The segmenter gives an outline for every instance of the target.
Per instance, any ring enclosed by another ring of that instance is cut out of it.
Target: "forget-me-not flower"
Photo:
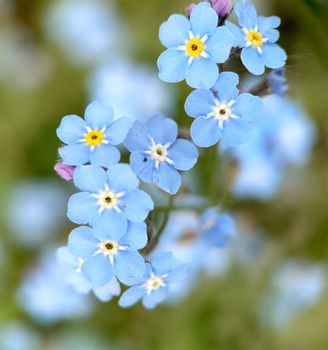
[[[72,195],[68,204],[68,218],[73,222],[79,224],[85,224],[109,218],[110,226],[118,229],[127,227],[127,220],[134,222],[140,222],[145,220],[148,215],[149,211],[153,209],[153,202],[149,195],[138,188],[139,182],[136,176],[128,164],[117,164],[108,168],[107,172],[99,166],[89,165],[77,167],[74,173],[74,184],[83,191]]]
[[[200,147],[209,147],[215,144],[220,140],[225,146],[234,147],[246,142],[251,138],[253,130],[252,122],[258,118],[262,110],[262,98],[246,93],[239,95],[239,91],[236,87],[239,81],[239,77],[236,73],[228,72],[220,73],[218,80],[213,87],[212,91],[204,89],[198,89],[192,92],[188,97],[185,104],[185,110],[189,116],[196,118],[191,127],[191,135],[194,143]]]
[[[241,59],[244,65],[252,74],[259,75],[263,74],[265,70],[265,66],[274,69],[280,68],[284,66],[287,58],[286,52],[279,46],[276,43],[279,37],[279,32],[275,29],[280,25],[281,21],[280,18],[275,16],[268,17],[258,16],[254,5],[247,1],[236,4],[236,14],[241,28],[227,21],[226,25],[235,37],[235,46],[242,48]]]
[[[119,301],[119,305],[122,307],[130,307],[141,299],[145,307],[151,309],[166,299],[169,293],[169,288],[170,284],[178,283],[186,279],[188,275],[188,265],[180,263],[171,253],[165,252],[163,253],[158,253],[152,257],[149,263],[146,263],[146,269],[144,275],[139,278],[132,279],[126,284],[131,286],[133,286],[123,293]]]
[[[197,161],[198,153],[197,148],[189,141],[182,139],[177,139],[178,129],[176,122],[160,115],[156,115],[151,118],[146,125],[137,121],[130,130],[124,144],[131,153],[130,161],[133,171],[145,182],[154,182],[163,190],[172,194],[176,194],[181,185],[181,177],[178,170],[188,170],[192,168]]]
[[[190,21],[184,16],[175,14],[170,17],[167,22],[163,23],[160,28],[159,35],[161,43],[168,49],[161,54],[158,60],[159,76],[163,81],[175,83],[186,79],[187,84],[195,88],[209,88],[213,86],[219,74],[218,63],[223,63],[228,59],[232,47],[234,43],[234,37],[228,29],[224,26],[218,27],[218,15],[209,3],[201,2],[193,10],[190,16]]]
[[[113,122],[113,110],[111,106],[107,104],[97,101],[95,101],[87,106],[85,113],[85,120],[75,115],[64,116],[57,131],[58,138],[67,145],[59,149],[59,153],[63,160],[63,164],[70,165],[79,166],[90,162],[92,164],[107,167],[119,162],[120,158],[120,153],[115,146],[123,142],[131,125],[130,119],[123,117]]]
[[[138,223],[129,223],[127,229],[123,227],[113,227],[109,218],[107,216],[106,219],[98,222],[92,228],[84,226],[76,228],[69,234],[68,247],[74,256],[84,259],[81,265],[81,271],[84,277],[96,287],[103,286],[112,280],[115,275],[119,280],[123,282],[131,278],[139,277],[143,275],[145,268],[145,263],[143,258],[137,250],[143,248],[147,243],[147,235],[146,224],[142,222]]]

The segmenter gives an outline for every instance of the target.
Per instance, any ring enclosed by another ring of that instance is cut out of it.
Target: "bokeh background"
[[[217,175],[217,203],[232,211],[240,224],[239,241],[218,255],[204,273],[197,275],[195,283],[184,297],[149,311],[138,305],[128,310],[119,309],[116,299],[104,304],[93,298],[72,293],[61,279],[61,274],[53,265],[55,248],[65,244],[71,225],[65,217],[67,199],[74,190],[72,185],[59,179],[53,170],[59,145],[55,132],[63,115],[82,114],[87,103],[96,98],[112,100],[118,116],[127,115],[136,119],[144,119],[159,110],[175,118],[181,126],[190,126],[190,119],[185,116],[183,104],[190,90],[185,84],[171,85],[160,82],[157,77],[156,60],[162,49],[158,37],[158,27],[170,14],[182,12],[189,3],[185,0],[111,0],[0,0],[0,138],[1,160],[0,185],[0,350],[117,349],[276,349],[321,350],[328,349],[327,315],[328,311],[327,267],[328,261],[328,169],[327,164],[328,142],[328,104],[326,86],[328,79],[328,2],[324,0],[278,0],[256,1],[260,13],[267,15],[275,14],[282,18],[280,43],[289,54],[286,73],[290,89],[288,93],[300,105],[316,132],[311,135],[310,159],[303,166],[287,165],[270,198],[237,198],[228,190],[239,167],[232,160],[221,160]],[[199,180],[211,173],[211,162],[217,151],[201,154],[197,178],[186,178],[187,190],[210,193],[206,181]],[[179,214],[183,227],[190,213]],[[240,65],[235,70],[243,76],[245,72]]]

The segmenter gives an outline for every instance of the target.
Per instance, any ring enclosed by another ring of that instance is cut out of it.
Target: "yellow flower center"
[[[164,286],[164,281],[162,277],[158,276],[154,276],[150,278],[149,278],[147,282],[146,283],[146,287],[148,291],[156,290]]]
[[[160,162],[164,162],[167,158],[167,152],[166,148],[162,145],[161,144],[157,144],[157,145],[152,146],[150,150],[152,156],[156,161]]]
[[[100,248],[103,254],[106,255],[114,255],[118,253],[119,247],[117,242],[111,241],[107,240],[109,241],[104,241],[100,243]]]
[[[214,107],[214,115],[216,119],[226,121],[224,120],[228,120],[231,114],[231,109],[228,105],[222,104],[219,105]]]
[[[104,133],[101,131],[97,130],[93,130],[85,134],[85,139],[86,143],[90,146],[97,146],[102,143],[102,142],[104,138]]]
[[[188,39],[186,46],[186,50],[188,55],[192,57],[196,57],[200,56],[203,52],[205,47],[204,48],[204,43],[198,38],[193,38],[189,40]]]
[[[263,43],[263,41],[262,34],[259,32],[255,30],[250,30],[247,35],[247,39],[252,45],[256,47],[260,47]]]
[[[110,191],[105,191],[100,195],[99,200],[98,204],[102,206],[102,207],[110,209],[116,207],[118,203],[118,198],[115,193],[114,193]]]

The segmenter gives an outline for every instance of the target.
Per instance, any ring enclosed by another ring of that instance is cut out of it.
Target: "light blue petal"
[[[239,91],[236,87],[239,83],[239,78],[238,74],[231,72],[222,72],[224,73],[220,73],[218,79],[212,89],[214,91],[218,94],[219,100],[222,102],[228,102],[236,99],[239,93]]]
[[[189,37],[188,33],[191,27],[190,23],[186,17],[182,15],[178,15],[174,14],[174,15],[170,16],[167,22],[165,22],[160,26],[159,33],[159,37],[162,44],[167,48],[173,47],[177,47],[184,44]]]
[[[145,125],[139,121],[136,121],[128,133],[127,137],[124,142],[124,146],[131,152],[136,151],[143,151],[148,150],[151,144],[150,145],[149,135],[148,131]]]
[[[86,125],[85,121],[81,118],[75,115],[68,115],[70,116],[65,116],[61,121],[61,125],[57,128],[56,132],[59,139],[63,142],[67,144],[77,143],[80,138],[81,140],[86,132],[85,125],[86,127]]]
[[[166,282],[170,283],[174,283],[181,282],[187,279],[188,278],[190,266],[186,264],[181,264],[181,265],[177,267],[169,273],[169,274],[165,279]]]
[[[134,251],[120,251],[115,255],[114,272],[117,277],[123,284],[125,280],[143,275],[145,270],[145,262],[142,256],[138,252]]]
[[[216,81],[218,77],[219,71],[218,67],[216,63],[209,59],[204,58],[200,57],[193,60],[187,71],[186,77],[186,81],[188,85],[194,88],[200,88],[209,89],[213,86]]]
[[[137,302],[145,295],[146,291],[147,290],[143,287],[139,286],[134,286],[125,291],[122,295],[120,299],[118,305],[124,308],[129,307],[136,303]]]
[[[231,50],[235,42],[235,38],[231,32],[225,27],[221,25],[216,31],[214,35],[207,40],[206,45],[206,52],[210,55],[211,59],[218,63],[223,63],[229,58]]]
[[[188,59],[187,55],[183,52],[175,49],[168,49],[162,53],[158,59],[157,64],[159,71],[159,75],[160,79],[166,82],[175,83],[180,82],[185,79],[188,65]]]
[[[69,250],[72,254],[78,258],[85,258],[95,253],[98,249],[99,240],[94,236],[93,230],[89,227],[82,226],[72,230],[68,238],[68,246]]]
[[[174,269],[181,264],[179,260],[170,252],[159,252],[161,253],[157,253],[152,256],[150,262],[156,276],[157,275],[163,275],[169,272]]]
[[[279,40],[280,34],[278,30],[273,30],[268,32],[267,33],[265,37],[269,40],[268,41],[271,43],[274,43]]]
[[[59,148],[58,152],[63,160],[63,163],[67,165],[79,166],[85,164],[89,162],[89,156],[90,150],[88,146],[84,143],[80,143],[76,144],[72,144]]]
[[[121,143],[125,140],[128,133],[131,127],[132,123],[131,119],[130,119],[126,117],[122,117],[111,124],[106,131],[105,136],[106,140],[110,140],[108,141],[113,145],[117,145]]]
[[[99,166],[93,165],[84,165],[86,166],[77,167],[74,172],[73,179],[75,186],[76,186],[83,191],[91,192],[96,193],[104,189],[107,178],[105,170]]]
[[[225,25],[233,35],[235,39],[234,41],[234,45],[235,47],[239,46],[240,47],[244,47],[246,44],[246,37],[244,32],[239,27],[232,23],[226,20]]]
[[[148,194],[143,191],[137,189],[130,192],[124,196],[124,205],[123,210],[125,214],[127,219],[133,222],[140,222],[145,220],[149,213],[149,211],[153,210],[154,205],[152,199]]]
[[[113,209],[111,210],[105,210],[99,219],[93,223],[93,227],[95,236],[101,240],[106,240],[119,241],[125,234],[128,226],[127,221],[124,216],[118,213]]]
[[[241,55],[241,59],[244,65],[248,70],[250,72],[255,75],[261,75],[264,73],[265,69],[264,60],[263,58],[253,46],[249,46],[249,47],[243,49]]]
[[[141,249],[145,247],[148,241],[147,231],[147,227],[145,223],[141,222],[137,223],[129,222],[126,234],[120,239],[120,245],[124,246],[128,246],[131,250],[137,250]]]
[[[167,298],[168,294],[168,288],[166,287],[162,287],[162,288],[155,290],[152,291],[150,295],[146,294],[143,299],[143,305],[148,309],[152,309],[158,304],[162,302]]]
[[[108,283],[112,279],[113,275],[113,270],[108,257],[101,254],[97,254],[99,255],[92,256],[87,259],[82,266],[81,272],[87,280],[91,282],[94,287],[101,287]]]
[[[94,101],[87,106],[85,113],[85,120],[87,124],[90,128],[100,130],[104,127],[108,127],[112,123],[113,117],[113,110],[111,106],[102,102],[98,101]]]
[[[110,282],[105,285],[101,287],[97,287],[93,289],[94,293],[99,300],[103,302],[107,302],[112,299],[113,296],[117,296],[120,295],[121,290],[120,285],[116,278],[112,278]]]
[[[279,46],[275,44],[271,44],[267,43],[263,44],[262,48],[263,52],[263,57],[265,65],[270,68],[275,69],[280,68],[284,66],[286,62],[287,56],[286,52]]]
[[[196,147],[190,142],[186,140],[182,139],[178,139],[168,150],[168,155],[170,159],[174,162],[174,167],[179,170],[189,170],[196,164],[198,156],[198,151]]]
[[[178,132],[178,128],[176,122],[173,120],[165,117],[161,115],[155,115],[147,122],[147,127],[151,136],[154,140],[156,144],[158,143],[164,145],[168,143],[172,143],[176,140]]]
[[[132,169],[137,176],[143,181],[148,183],[153,181],[154,161],[150,156],[142,152],[132,152],[130,158],[130,164]]]
[[[246,94],[241,94],[238,98],[235,104],[232,105],[232,113],[236,115],[241,117],[244,120],[251,121],[255,121],[262,116],[263,108],[263,102],[261,98],[248,93],[244,93]]]
[[[225,123],[222,133],[221,138],[221,142],[226,146],[230,147],[234,147],[239,145],[245,143],[250,140],[253,132],[253,128],[250,122],[241,119],[235,120],[231,119]]]
[[[110,189],[116,192],[122,192],[129,191],[133,190],[138,187],[139,181],[129,165],[127,164],[118,164],[112,166],[108,168],[107,173],[108,180]]]
[[[200,147],[210,147],[218,142],[221,135],[221,130],[218,125],[218,122],[213,118],[198,117],[193,123],[190,130],[192,139],[195,144]]]
[[[235,8],[236,14],[238,18],[239,24],[243,27],[247,29],[255,29],[255,28],[257,24],[257,14],[255,6],[249,2],[239,2],[236,6]]]
[[[102,166],[103,167],[107,168],[113,165],[118,163],[120,161],[121,155],[118,149],[115,147],[111,145],[107,144],[103,144],[98,146],[94,149],[94,150],[90,152],[90,160],[92,165]]]
[[[68,205],[67,217],[73,222],[77,224],[86,224],[92,222],[98,215],[98,207],[95,199],[91,197],[88,192],[81,192],[72,195],[69,200]]]
[[[258,29],[266,39],[266,33],[280,26],[281,22],[280,18],[276,16],[265,17],[263,16],[259,16],[258,19]]]
[[[154,171],[153,176],[153,180],[157,185],[158,187],[167,192],[173,195],[177,193],[181,186],[181,177],[177,170],[171,165],[167,163],[161,163],[158,170]]]
[[[191,14],[190,19],[193,34],[196,36],[202,37],[206,34],[210,35],[215,32],[218,25],[218,16],[216,12],[212,8],[209,3],[201,2],[194,8]]]
[[[195,118],[201,116],[205,116],[212,111],[215,104],[214,101],[214,96],[212,92],[206,89],[197,89],[192,92],[188,97],[185,103],[185,110],[188,115]]]
[[[76,267],[78,263],[78,258],[72,254],[72,252],[68,249],[69,248],[65,246],[57,249],[56,254],[56,259],[57,257],[58,261],[63,262],[69,265],[69,266]]]

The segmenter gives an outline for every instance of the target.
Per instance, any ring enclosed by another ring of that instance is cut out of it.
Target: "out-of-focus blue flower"
[[[192,92],[188,97],[185,104],[185,110],[189,116],[196,118],[191,127],[191,136],[196,145],[203,147],[209,147],[215,144],[220,140],[224,145],[232,147],[239,145],[246,142],[251,138],[253,129],[253,121],[257,120],[262,111],[262,99],[247,93],[239,95],[239,91],[236,87],[239,82],[239,78],[237,74],[230,72],[225,72],[220,74],[212,90],[198,89]]]
[[[283,327],[299,312],[313,307],[320,297],[326,287],[326,270],[323,265],[313,264],[308,264],[294,260],[290,260],[282,265],[274,275],[271,287],[272,289],[264,303],[263,316],[264,320],[273,324],[277,327]]]
[[[11,232],[11,237],[18,244],[30,248],[37,247],[56,232],[65,219],[65,212],[64,210],[66,198],[65,192],[55,182],[33,179],[35,180],[25,180],[14,184],[11,192],[6,199],[6,216],[7,224]]]
[[[74,256],[67,247],[60,247],[57,252],[57,256],[60,261],[66,263],[68,268],[65,274],[65,281],[74,287],[75,290],[80,293],[86,294],[92,291],[97,298],[103,302],[106,302],[110,300],[115,296],[120,295],[120,285],[116,278],[112,278],[108,283],[103,286],[99,287],[95,287],[87,280],[85,278],[81,272],[82,267],[84,263],[84,258]]]
[[[221,213],[218,208],[210,208],[205,210],[200,219],[199,225],[201,234],[204,240],[210,245],[221,248],[225,247],[230,239],[236,234],[236,228],[235,221],[232,216],[226,213]]]
[[[272,71],[268,76],[268,82],[271,90],[273,94],[283,97],[288,89],[287,81],[285,75],[285,70],[286,69],[282,68],[281,69],[277,69]]]
[[[102,0],[59,0],[53,3],[47,11],[44,18],[44,27],[46,36],[51,40],[57,43],[73,63],[79,65],[83,65],[97,62],[108,55],[112,55],[119,50],[121,44],[128,40],[123,34],[118,15],[113,7],[109,3]]]
[[[138,188],[139,182],[129,165],[125,164],[118,164],[108,168],[107,173],[103,168],[92,165],[77,167],[74,173],[74,184],[84,192],[74,194],[70,199],[68,205],[68,218],[73,222],[79,224],[85,224],[103,220],[110,223],[111,228],[124,231],[127,227],[127,220],[134,222],[140,222],[145,220],[149,213],[153,208],[153,203],[148,194]]]
[[[130,162],[133,171],[145,182],[154,182],[163,190],[172,194],[177,193],[181,185],[181,177],[178,170],[189,170],[196,164],[198,155],[197,148],[189,141],[182,139],[177,139],[178,129],[176,122],[160,115],[156,115],[150,119],[146,125],[136,121],[130,130],[124,144],[131,153]]]
[[[149,263],[146,263],[146,269],[144,275],[138,278],[132,279],[126,284],[132,287],[125,291],[122,295],[119,301],[119,305],[123,307],[130,307],[141,299],[145,307],[151,309],[166,299],[169,293],[169,288],[171,284],[180,283],[188,277],[188,265],[182,264],[170,253],[158,253],[152,257]]]
[[[79,166],[91,162],[91,164],[107,167],[119,162],[120,158],[120,153],[115,146],[123,142],[131,126],[131,122],[128,118],[123,117],[113,122],[113,110],[111,106],[107,104],[97,101],[95,101],[88,105],[85,111],[85,121],[81,118],[75,115],[65,116],[62,120],[60,125],[57,129],[57,137],[67,145],[59,149],[59,153],[63,160],[63,163],[67,165]]]
[[[209,3],[201,2],[193,10],[190,16],[190,21],[184,16],[175,14],[170,17],[167,22],[163,23],[160,28],[159,35],[161,43],[168,49],[161,54],[158,60],[159,78],[166,82],[176,83],[186,79],[187,84],[195,88],[204,88],[208,89],[213,86],[218,77],[219,71],[217,63],[223,63],[228,59],[232,47],[234,43],[234,37],[225,26],[218,27],[218,16]]]
[[[145,223],[129,223],[127,229],[123,226],[119,227],[113,227],[110,220],[107,216],[107,220],[98,221],[92,228],[83,226],[75,229],[69,234],[68,247],[75,257],[82,258],[81,271],[84,277],[91,282],[94,287],[101,287],[110,282],[115,275],[123,283],[130,278],[140,277],[144,273],[145,267],[144,259],[137,250],[144,248],[147,243],[147,231]]]
[[[139,65],[120,59],[119,61],[109,62],[101,65],[96,68],[88,82],[88,90],[92,100],[108,101],[114,110],[114,120],[121,116],[129,117],[132,120],[145,120],[159,111],[167,113],[171,113],[174,103],[174,90],[159,80],[157,74],[146,66]]]
[[[74,288],[66,283],[63,277],[67,269],[66,264],[60,263],[56,258],[53,252],[42,257],[37,265],[27,272],[17,292],[17,301],[20,307],[28,314],[37,321],[41,323],[53,323],[58,321],[83,317],[88,315],[93,311],[93,306],[89,298],[82,294],[77,293]]]
[[[235,37],[235,46],[242,48],[241,59],[246,68],[253,74],[258,75],[264,74],[265,66],[273,69],[277,69],[284,66],[287,58],[285,51],[279,46],[276,43],[279,38],[279,33],[276,28],[281,24],[280,18],[274,16],[268,17],[258,16],[254,5],[247,1],[243,1],[236,5],[236,14],[241,28],[227,21],[226,25]]]
[[[1,350],[41,350],[41,340],[37,333],[34,330],[23,324],[14,322],[16,323],[9,323],[0,326],[0,346]]]

